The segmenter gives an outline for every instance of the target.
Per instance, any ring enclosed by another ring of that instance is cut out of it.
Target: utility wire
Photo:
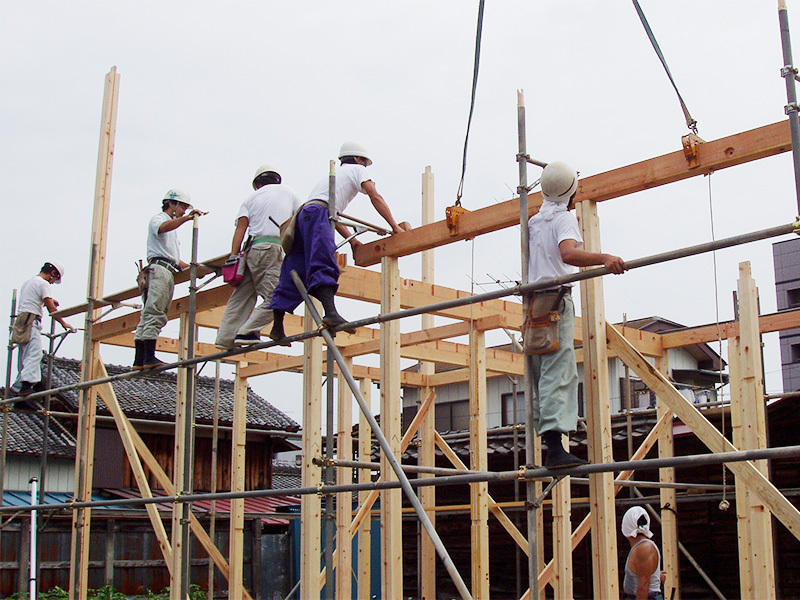
[[[457,193],[456,206],[461,206],[461,200],[463,189],[466,168],[468,143],[470,128],[474,110],[478,76],[479,70],[480,54],[484,8],[485,0],[479,0],[477,28],[476,36],[474,62],[472,87],[470,107],[463,151],[461,177]]]
[[[694,133],[697,134],[697,121],[693,119],[683,99],[673,78],[659,45],[638,1],[639,0],[632,0],[635,8],[642,24],[654,49],[663,66],[668,77],[676,93],[686,120],[687,127]]]

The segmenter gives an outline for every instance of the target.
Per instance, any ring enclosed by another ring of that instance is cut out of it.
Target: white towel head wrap
[[[650,529],[650,519],[648,514],[645,509],[639,506],[633,506],[625,514],[622,520],[621,529],[623,536],[630,538],[634,538],[642,534],[650,539],[653,535]]]

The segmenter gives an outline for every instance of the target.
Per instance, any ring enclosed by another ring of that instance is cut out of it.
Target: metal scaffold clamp
[[[792,102],[785,105],[784,110],[786,115],[791,115],[792,113],[796,113],[800,111],[800,107],[796,102]]]
[[[798,235],[800,235],[800,216],[798,216],[794,222],[793,225],[793,232]]]

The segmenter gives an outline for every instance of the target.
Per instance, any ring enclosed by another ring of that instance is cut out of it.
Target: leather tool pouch
[[[531,300],[523,328],[523,350],[526,355],[539,355],[553,352],[559,348],[559,323],[560,319],[559,310],[566,288],[561,289],[553,302],[553,294],[534,296]]]
[[[31,313],[24,312],[17,315],[14,322],[11,338],[11,342],[15,344],[26,344],[30,342],[32,328],[37,316],[36,314]]]
[[[138,271],[136,282],[138,289],[141,295],[146,297],[147,290],[149,285],[149,278],[151,270],[149,265],[143,266],[142,262],[140,259],[137,265]]]

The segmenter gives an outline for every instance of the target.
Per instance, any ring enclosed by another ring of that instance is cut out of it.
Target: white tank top
[[[632,547],[626,560],[624,571],[623,590],[625,594],[635,596],[638,588],[638,576],[630,570],[629,565],[630,555],[635,547],[644,542],[649,542],[655,547],[658,554],[658,564],[656,569],[650,578],[650,582],[648,591],[648,595],[653,595],[661,592],[661,587],[660,577],[661,571],[661,557],[659,549],[655,543],[648,539],[643,539],[638,542]]]

